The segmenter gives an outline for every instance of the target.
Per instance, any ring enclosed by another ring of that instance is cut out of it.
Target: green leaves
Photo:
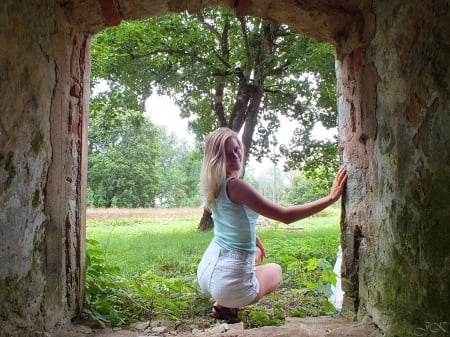
[[[298,174],[292,178],[291,184],[287,187],[282,200],[283,204],[289,205],[302,204],[316,200],[328,194],[329,192],[329,186],[322,187],[324,186],[319,179],[307,179],[303,174]]]
[[[121,127],[108,130],[98,127],[96,121],[101,123],[102,119],[93,119],[93,126],[89,134],[91,153],[89,157],[88,176],[88,187],[91,192],[91,202],[98,207],[145,207],[154,206],[155,197],[159,187],[159,177],[156,164],[160,154],[160,149],[158,141],[159,131],[145,119],[135,126],[133,116],[129,115]]]
[[[82,316],[87,319],[94,321],[100,326],[104,328],[110,321],[114,325],[120,325],[124,323],[127,318],[122,316],[116,308],[115,301],[118,287],[120,287],[120,283],[118,277],[120,270],[116,267],[112,266],[104,260],[103,252],[98,248],[99,242],[91,239],[86,241],[87,246],[86,253],[86,267],[85,290],[85,305],[83,309]]]
[[[86,303],[84,315],[100,324],[122,325],[137,320],[165,319],[194,321],[205,318],[205,312],[209,312],[211,305],[211,299],[202,294],[195,278],[195,270],[203,252],[211,239],[212,233],[199,232],[195,230],[198,219],[190,219],[190,225],[183,220],[170,219],[164,224],[148,224],[148,220],[115,219],[88,222],[88,234],[100,241],[88,240],[87,246]],[[246,327],[282,324],[286,316],[314,316],[334,313],[335,309],[329,304],[330,285],[336,281],[332,266],[334,262],[339,241],[339,229],[337,225],[315,229],[325,219],[314,219],[318,225],[308,226],[304,233],[270,229],[258,232],[267,250],[269,262],[279,263],[283,270],[283,281],[276,292],[264,297],[257,305],[247,306],[242,318]],[[90,234],[95,228],[96,235]],[[124,266],[119,269],[113,265]],[[169,224],[176,227],[166,228]],[[338,221],[337,215],[334,221]]]
[[[202,297],[198,293],[198,288],[193,278],[195,276],[180,278],[167,278],[152,272],[147,272],[138,278],[126,279],[119,278],[120,270],[116,267],[111,267],[109,262],[105,261],[103,252],[98,248],[99,242],[94,240],[87,240],[86,300],[82,315],[85,319],[93,321],[103,328],[107,325],[120,326],[137,320],[163,318],[178,321],[197,315],[196,308],[202,307],[201,302]]]
[[[335,308],[327,301],[331,293],[331,285],[336,284],[336,276],[334,272],[333,267],[339,241],[335,234],[329,231],[323,233],[313,232],[310,234],[305,233],[299,238],[290,240],[273,238],[269,240],[262,237],[265,244],[268,249],[268,256],[272,256],[273,262],[279,263],[283,269],[283,281],[280,287],[287,293],[283,296],[293,296],[293,301],[297,301],[297,309],[292,311],[292,315],[302,317],[306,315],[324,315],[330,312],[335,312]]]
[[[120,26],[108,29],[96,35],[92,43],[92,84],[106,81],[110,92],[103,94],[109,97],[108,110],[112,119],[128,109],[142,111],[145,100],[153,90],[171,97],[181,109],[181,116],[190,120],[190,127],[201,142],[206,134],[218,126],[228,126],[239,132],[243,130],[243,141],[248,152],[259,158],[270,155],[275,148],[267,145],[275,142],[273,136],[280,126],[279,117],[283,115],[298,123],[301,133],[309,136],[295,138],[293,146],[284,149],[283,155],[290,158],[289,164],[293,169],[315,167],[316,158],[310,158],[306,152],[310,147],[310,132],[315,123],[320,122],[328,128],[336,127],[336,102],[333,46],[321,43],[300,35],[283,25],[274,25],[254,17],[236,17],[232,12],[220,7],[206,9],[195,15],[185,13],[168,15],[141,21],[124,22]],[[319,156],[326,154],[322,151],[314,151]],[[290,157],[290,151],[297,154]]]
[[[312,273],[315,277],[305,283],[308,289],[316,289],[318,293],[328,297],[332,294],[330,285],[336,285],[336,275],[334,272],[333,267],[327,260],[323,259],[312,258],[307,262],[306,270]]]

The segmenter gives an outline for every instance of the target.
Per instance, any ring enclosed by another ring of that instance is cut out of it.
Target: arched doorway
[[[369,317],[388,335],[411,335],[426,329],[426,322],[445,322],[449,311],[448,224],[450,217],[448,205],[449,160],[449,73],[446,37],[450,35],[450,10],[446,1],[421,2],[417,1],[406,2],[355,1],[293,2],[287,1],[267,2],[261,1],[215,2],[235,9],[241,15],[248,14],[287,24],[304,34],[332,42],[336,47],[342,156],[351,169],[342,224],[344,266],[343,275],[348,281],[349,313],[358,308],[359,317]],[[0,6],[0,41],[2,45],[0,64],[2,70],[0,136],[1,231],[2,235],[0,277],[0,321],[3,335],[22,335],[51,328],[70,320],[80,308],[82,293],[84,202],[85,142],[87,110],[90,36],[121,19],[129,20],[161,15],[170,11],[195,10],[210,4],[176,1],[79,1],[59,3],[55,1],[22,3],[6,0]]]

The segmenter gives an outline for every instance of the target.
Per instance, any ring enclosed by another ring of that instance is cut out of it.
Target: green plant
[[[88,222],[88,237],[98,240],[88,240],[87,245],[86,304],[83,316],[104,325],[120,326],[134,321],[162,318],[178,321],[201,321],[207,319],[204,315],[211,310],[212,300],[201,293],[195,278],[197,265],[212,236],[212,232],[200,232],[196,230],[197,218],[190,219],[146,220],[141,219],[97,220]],[[279,263],[283,270],[283,281],[277,291],[265,297],[257,304],[245,307],[240,314],[245,326],[249,328],[267,325],[282,325],[286,316],[300,317],[324,315],[336,312],[328,300],[330,285],[335,282],[333,267],[339,241],[338,215],[333,218],[309,218],[297,224],[293,224],[291,228],[304,227],[303,231],[268,228],[257,232],[265,244],[268,256],[267,261]]]
[[[120,272],[119,268],[111,266],[107,264],[102,251],[98,248],[99,242],[95,240],[90,239],[86,240],[87,245],[86,254],[86,267],[85,290],[85,305],[82,314],[83,318],[94,321],[104,328],[109,321],[116,325],[122,324],[126,321],[126,317],[122,317],[116,305],[117,299],[120,295],[119,291],[120,285],[118,276]]]
[[[255,328],[265,326],[279,326],[284,324],[285,319],[285,315],[284,311],[276,308],[268,308],[261,306],[253,305],[246,310],[242,313],[239,313],[239,317],[243,322],[244,328],[248,329],[251,328]]]
[[[309,280],[305,282],[306,287],[310,290],[314,291],[316,298],[323,298],[322,305],[324,310],[329,311],[333,311],[336,309],[334,307],[328,300],[332,293],[331,289],[331,285],[336,285],[336,281],[337,279],[332,266],[327,260],[322,258],[318,259],[317,258],[313,258],[308,260],[306,268],[307,273]]]
[[[148,271],[139,277],[125,279],[119,276],[120,268],[109,266],[104,257],[104,252],[98,248],[99,242],[95,240],[87,240],[88,247],[87,251],[86,290],[85,306],[82,313],[82,317],[95,322],[103,328],[107,325],[118,326],[142,319],[166,318],[176,320],[187,319],[204,313],[208,299],[200,294],[198,286],[192,276],[183,276],[167,278]]]

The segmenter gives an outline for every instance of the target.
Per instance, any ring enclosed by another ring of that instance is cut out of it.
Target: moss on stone
[[[1,154],[0,155],[0,166],[3,166],[5,171],[7,172],[7,176],[6,180],[4,184],[4,188],[6,189],[10,187],[13,180],[16,174],[16,169],[14,165],[13,158],[14,160],[14,153],[11,151],[6,154],[7,155]]]
[[[447,235],[445,228],[448,224],[448,207],[444,207],[443,194],[439,193],[442,187],[435,186],[430,188],[426,196],[427,204],[422,204],[421,212],[414,212],[419,206],[416,199],[407,200],[395,213],[390,215],[391,219],[389,232],[393,234],[394,241],[388,240],[380,240],[388,253],[388,262],[376,269],[372,276],[372,280],[375,280],[372,286],[380,290],[381,296],[379,303],[372,303],[387,319],[386,325],[387,327],[386,336],[413,336],[416,329],[423,329],[428,322],[437,323],[447,321],[450,310],[450,288],[448,284],[450,273],[448,266],[449,249],[447,240],[437,240],[435,235]],[[428,188],[434,185],[431,181],[427,181]],[[444,182],[439,178],[434,176],[433,180]],[[449,203],[448,196],[445,205]]]
[[[40,204],[40,190],[38,189],[36,189],[33,195],[32,204],[33,207],[35,208],[39,206]]]
[[[36,154],[38,154],[40,151],[42,147],[44,141],[44,137],[40,130],[35,130],[33,133],[31,141],[31,145],[32,151]]]

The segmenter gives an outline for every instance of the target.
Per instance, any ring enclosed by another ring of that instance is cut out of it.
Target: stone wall
[[[344,249],[344,289],[347,293],[346,304],[347,314],[370,317],[389,336],[402,336],[425,335],[426,323],[439,324],[450,320],[450,236],[448,230],[450,222],[450,97],[449,93],[450,73],[450,46],[447,41],[450,34],[450,9],[447,1],[416,2],[388,1],[375,1],[373,7],[376,23],[375,34],[369,45],[338,56],[339,90],[340,138],[344,161],[349,168],[349,180],[344,206],[342,237]],[[438,337],[446,334],[435,325],[432,332]]]
[[[82,304],[82,287],[84,255],[83,191],[86,160],[83,156],[83,139],[86,135],[87,97],[84,88],[88,88],[89,70],[88,36],[78,27],[69,21],[69,8],[52,0],[46,1],[18,1],[10,0],[0,2],[0,98],[0,251],[1,255],[0,272],[0,336],[28,336],[41,335],[43,330],[64,322],[76,314]]]
[[[450,9],[448,0],[404,4],[400,2],[381,3],[376,9],[376,15],[381,18],[377,23],[377,34],[370,52],[379,74],[377,118],[380,132],[375,147],[376,175],[379,189],[374,207],[374,221],[370,233],[378,238],[377,242],[367,243],[366,253],[369,264],[360,266],[360,279],[368,278],[367,284],[360,295],[365,309],[380,321],[387,324],[386,331],[412,333],[416,329],[425,327],[426,322],[450,322],[450,236],[449,232],[450,218],[450,48],[448,40],[450,33]]]
[[[198,11],[201,7],[219,4],[232,7],[241,15],[258,15],[270,21],[289,24],[300,32],[333,43],[336,49],[338,83],[339,133],[342,161],[348,166],[349,178],[343,201],[342,227],[344,307],[345,315],[362,319],[369,316],[389,336],[408,336],[423,330],[426,322],[448,322],[450,290],[449,260],[450,186],[450,86],[449,61],[450,11],[447,0],[377,1],[352,0],[304,1],[195,1],[139,0],[27,1],[5,0],[0,3],[0,232],[0,336],[38,336],[57,325],[63,325],[80,311],[83,299],[87,108],[89,81],[89,36],[123,20],[139,19],[181,10]]]
[[[44,6],[24,6],[19,2],[9,1],[0,3],[0,44],[2,48],[0,63],[0,95],[1,99],[0,120],[0,238],[1,263],[0,268],[0,327],[0,335],[7,336],[6,331],[14,331],[13,336],[33,330],[38,331],[43,328],[44,319],[40,311],[44,300],[44,295],[46,272],[45,247],[45,230],[48,219],[44,211],[45,189],[51,157],[50,144],[50,123],[49,114],[55,74],[53,65],[44,51],[50,47],[48,39],[50,29],[46,19],[40,21],[39,17],[54,17],[55,13]]]

